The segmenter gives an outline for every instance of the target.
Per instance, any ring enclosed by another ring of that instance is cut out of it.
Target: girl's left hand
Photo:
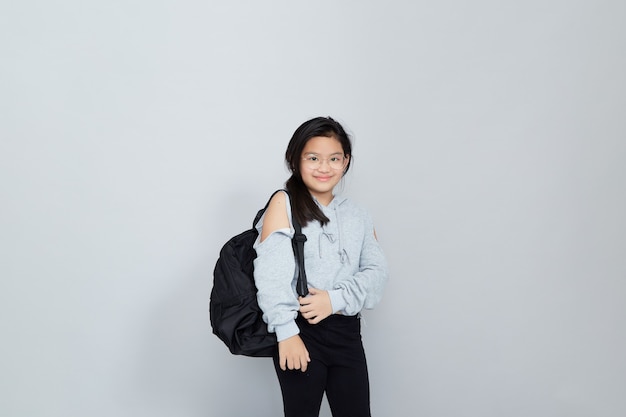
[[[330,297],[327,291],[313,288],[309,288],[309,294],[305,297],[299,297],[300,308],[299,310],[303,318],[305,318],[309,324],[316,324],[318,323],[332,314],[332,307]]]

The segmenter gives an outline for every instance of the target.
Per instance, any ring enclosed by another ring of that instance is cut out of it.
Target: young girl
[[[271,200],[264,216],[258,224],[259,238],[255,245],[257,256],[254,265],[258,301],[269,329],[277,335],[278,349],[274,362],[283,397],[285,417],[318,417],[324,392],[334,416],[370,417],[370,403],[368,373],[360,332],[360,310],[373,307],[380,301],[387,278],[386,260],[377,241],[372,220],[366,211],[345,197],[334,195],[333,190],[349,169],[352,155],[350,139],[341,125],[331,118],[318,117],[305,122],[296,130],[287,147],[285,158],[292,175],[285,184],[289,194],[277,192]],[[291,240],[293,232],[289,197],[307,240],[304,249],[309,295],[298,298],[295,288],[295,263]]]

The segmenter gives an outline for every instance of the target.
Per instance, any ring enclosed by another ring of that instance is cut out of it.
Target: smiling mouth
[[[325,182],[329,181],[332,177],[317,177],[315,178],[319,181]]]

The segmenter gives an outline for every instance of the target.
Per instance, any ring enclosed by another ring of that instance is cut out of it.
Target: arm
[[[285,194],[281,192],[274,195],[264,215],[259,242],[256,247],[257,257],[254,262],[255,268],[255,280],[258,290],[257,296],[259,304],[264,313],[264,317],[268,324],[268,329],[275,332],[278,338],[279,362],[282,369],[300,369],[304,372],[310,359],[308,351],[298,334],[299,330],[295,321],[299,305],[292,288],[295,264],[291,241],[293,234],[291,230],[288,216],[289,204]]]
[[[338,279],[334,287],[330,292],[330,297],[333,303],[333,310],[338,310],[348,315],[358,314],[364,308],[371,309],[381,300],[385,284],[388,279],[388,269],[385,257],[376,237],[373,224],[368,216],[364,226],[364,235],[360,255],[358,271],[353,275],[346,275]]]

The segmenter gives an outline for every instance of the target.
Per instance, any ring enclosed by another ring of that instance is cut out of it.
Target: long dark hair
[[[319,221],[323,226],[330,221],[323,213],[314,200],[302,179],[300,168],[303,148],[312,137],[332,137],[338,140],[342,147],[344,155],[349,157],[347,164],[343,172],[343,176],[348,170],[352,160],[351,142],[349,136],[339,122],[329,117],[317,117],[305,122],[296,129],[287,147],[285,158],[286,164],[292,174],[285,184],[287,190],[289,191],[294,209],[294,214],[299,223],[304,226],[310,221]]]

